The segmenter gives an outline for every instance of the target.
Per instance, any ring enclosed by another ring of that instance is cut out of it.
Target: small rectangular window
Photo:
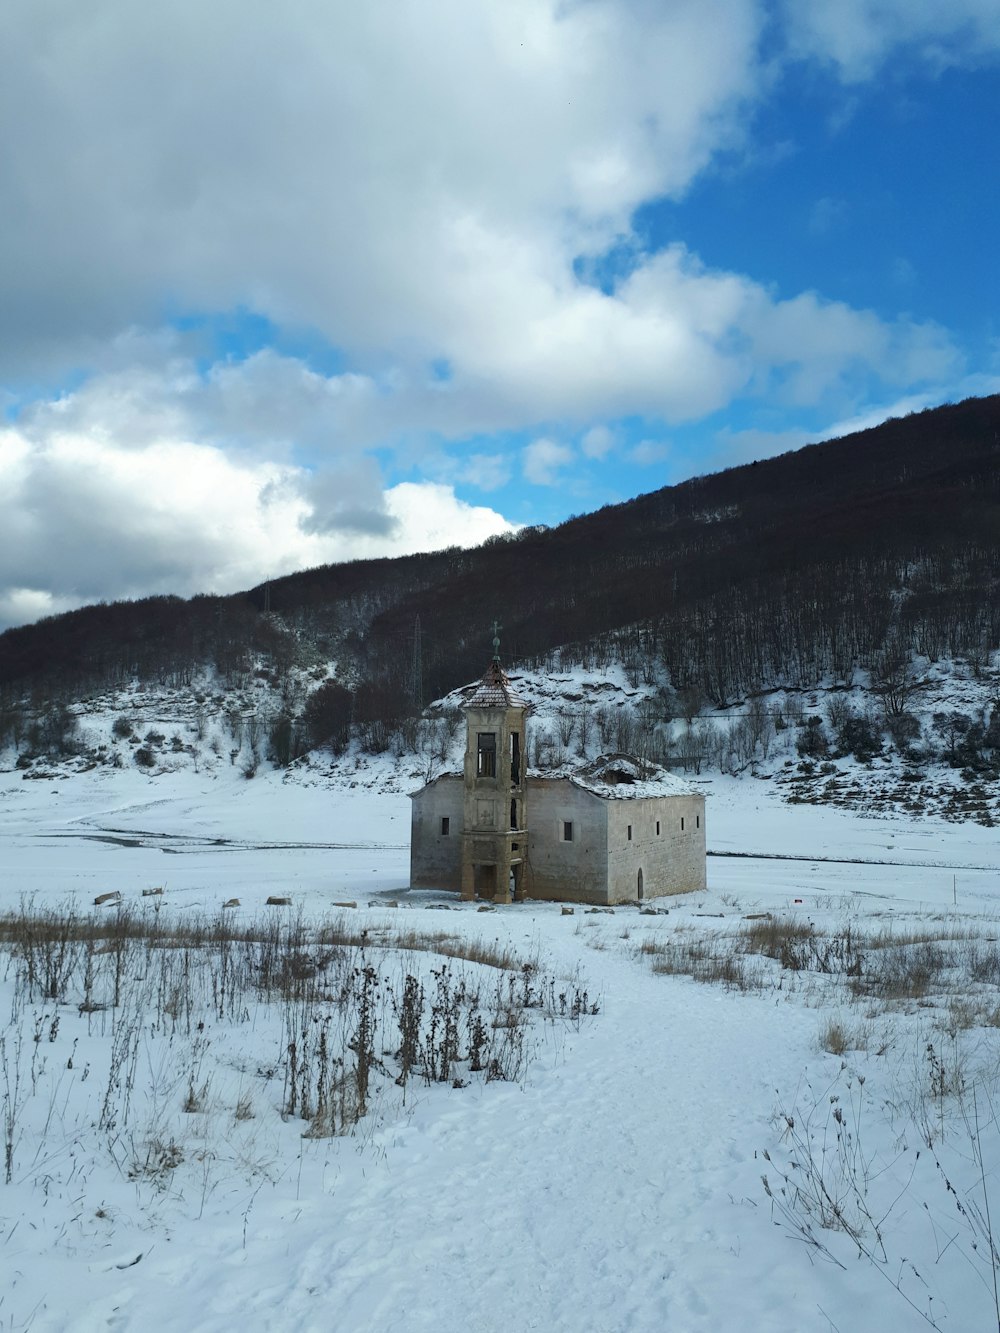
[[[683,832],[685,828],[685,821],[684,817],[681,817],[680,822],[680,828]]]
[[[627,838],[630,842],[632,839],[632,826],[631,824],[627,826]]]
[[[660,836],[661,832],[661,824],[658,819],[656,822],[656,836]]]
[[[570,821],[563,821],[562,828],[562,840],[568,842],[573,840],[573,823]]]
[[[441,836],[449,836],[450,832],[450,817],[441,817]]]
[[[700,816],[696,816],[696,828],[700,829]]]

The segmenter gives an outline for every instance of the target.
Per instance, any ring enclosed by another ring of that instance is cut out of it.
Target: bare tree
[[[907,710],[907,705],[912,695],[920,686],[908,653],[898,641],[891,641],[875,658],[871,667],[871,687],[874,694],[881,699],[886,716],[896,716]]]
[[[690,684],[683,689],[678,696],[678,702],[680,709],[681,715],[690,726],[699,713],[704,703],[704,695],[700,687],[695,684]]]
[[[833,732],[838,732],[851,715],[850,703],[844,694],[836,693],[829,698],[826,707],[827,717]]]
[[[775,730],[773,714],[762,698],[758,697],[752,700],[746,719],[754,756],[759,749],[761,759],[767,759],[774,738]]]
[[[696,774],[700,773],[701,765],[705,757],[705,743],[706,739],[703,728],[692,724],[686,727],[680,739],[678,747],[678,752],[684,764],[685,772],[693,769]]]
[[[616,710],[614,741],[615,750],[620,753],[629,753],[635,750],[637,743],[637,736],[638,732],[636,715],[633,709],[627,705],[623,705]]]
[[[616,719],[616,710],[605,705],[596,710],[595,719],[599,734],[601,749],[606,752],[611,746],[615,735]]]
[[[575,727],[575,719],[573,714],[569,712],[559,712],[557,719],[557,728],[560,741],[565,748],[570,745]]]
[[[577,753],[582,758],[586,759],[593,734],[593,718],[588,705],[584,704],[579,712],[578,738]]]

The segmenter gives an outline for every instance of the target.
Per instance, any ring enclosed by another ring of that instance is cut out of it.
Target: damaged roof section
[[[670,796],[690,796],[699,794],[694,786],[669,773],[658,765],[626,754],[616,753],[602,756],[587,765],[570,765],[554,770],[532,771],[531,778],[567,778],[576,785],[606,799],[633,799]]]
[[[480,683],[464,703],[464,708],[528,708],[528,703],[513,690],[509,679],[498,661],[495,659],[490,662]]]

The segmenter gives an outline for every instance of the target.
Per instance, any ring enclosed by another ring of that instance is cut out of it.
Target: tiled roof
[[[473,693],[465,702],[466,708],[520,708],[527,707],[526,701],[516,694],[512,688],[509,680],[498,661],[495,659],[490,662],[482,680]]]

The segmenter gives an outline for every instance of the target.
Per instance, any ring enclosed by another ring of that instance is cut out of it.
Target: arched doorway
[[[637,885],[637,896],[638,900],[642,901],[644,896],[643,877],[643,872],[641,868],[638,870]]]

